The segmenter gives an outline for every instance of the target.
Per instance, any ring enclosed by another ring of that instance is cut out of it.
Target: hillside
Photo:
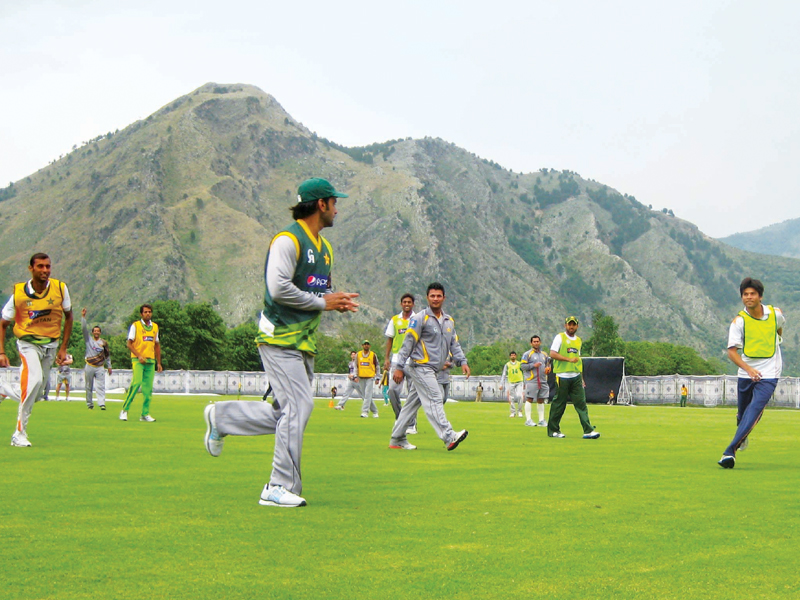
[[[800,258],[800,218],[788,220],[749,232],[739,233],[720,239],[723,243],[742,249],[763,254],[786,257]]]
[[[351,196],[342,202],[335,226],[325,232],[336,252],[335,288],[362,293],[362,311],[352,318],[377,324],[389,317],[403,291],[423,292],[426,284],[438,278],[447,288],[448,304],[467,346],[503,338],[551,337],[562,327],[564,314],[578,314],[586,330],[592,309],[601,308],[616,318],[625,339],[661,340],[693,346],[708,356],[723,357],[728,323],[737,309],[737,284],[746,273],[760,276],[767,284],[770,298],[789,311],[800,303],[800,261],[750,254],[706,237],[692,224],[646,207],[634,199],[570,171],[543,170],[527,174],[514,173],[440,139],[407,139],[348,149],[317,136],[287,114],[274,98],[252,86],[207,84],[121,131],[102,136],[0,192],[0,290],[7,293],[12,283],[25,277],[28,256],[42,250],[54,257],[54,276],[69,282],[75,302],[115,332],[120,320],[142,301],[167,298],[211,301],[230,326],[253,317],[261,305],[264,255],[271,236],[287,223],[297,184],[308,176],[324,176]],[[798,335],[789,333],[785,346],[791,364],[798,345]],[[328,331],[344,323],[345,317],[322,320]]]

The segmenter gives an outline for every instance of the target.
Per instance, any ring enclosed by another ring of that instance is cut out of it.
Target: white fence
[[[730,405],[737,406],[737,376],[693,376],[675,375],[648,377],[626,376],[625,381],[633,404],[671,404],[680,402],[680,387],[685,384],[689,390],[687,404],[710,406]],[[770,406],[800,408],[800,378],[781,378],[770,402]]]
[[[625,376],[625,387],[631,403],[645,405],[678,403],[680,399],[680,387],[685,384],[688,389],[688,404],[711,406],[727,405],[735,406],[737,402],[737,376],[691,376],[675,375],[649,377]],[[267,388],[268,380],[264,372],[200,371],[166,371],[155,375],[154,391],[161,393],[244,395],[262,395]],[[500,376],[478,376],[467,379],[462,376],[452,376],[449,395],[450,399],[471,401],[475,399],[478,382],[483,383],[483,402],[506,402],[505,393],[499,389]],[[769,405],[783,407],[800,408],[800,378],[781,378]],[[330,390],[335,385],[339,396],[346,389],[346,378],[345,374],[331,374],[319,373],[315,375],[314,392],[316,397],[330,397]],[[107,376],[106,389],[127,388],[132,380],[132,371],[120,369]],[[84,373],[82,369],[72,369],[70,376],[70,386],[72,390],[81,391],[85,389]],[[0,376],[13,385],[19,386],[20,372],[18,368],[0,369]],[[55,389],[56,373],[53,369],[50,376],[50,388]],[[381,392],[376,389],[374,396],[379,397]]]

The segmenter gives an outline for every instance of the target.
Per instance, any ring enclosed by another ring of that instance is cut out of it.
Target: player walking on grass
[[[259,503],[266,506],[289,507],[305,506],[306,502],[302,497],[301,460],[304,432],[314,406],[312,387],[318,328],[322,311],[333,310],[344,312],[357,310],[356,293],[331,292],[332,250],[327,240],[319,234],[322,229],[333,225],[337,210],[337,198],[347,198],[324,179],[314,178],[303,182],[298,189],[298,203],[291,208],[295,222],[272,239],[267,255],[265,269],[266,292],[257,341],[263,366],[275,390],[273,403],[238,401],[221,402],[207,406],[204,414],[207,426],[204,445],[211,456],[221,455],[225,436],[276,434],[271,478],[262,491]]]
[[[357,366],[357,351],[351,351],[350,356],[350,361],[348,364],[348,371],[347,386],[340,400],[334,408],[337,410],[344,410],[346,403],[350,398],[354,392],[357,392],[356,385],[358,383]]]
[[[567,402],[571,400],[579,417],[583,430],[583,439],[596,439],[601,436],[590,423],[585,396],[585,385],[582,377],[581,340],[576,334],[579,326],[578,318],[571,316],[565,319],[565,332],[558,334],[555,338],[550,349],[550,356],[553,361],[553,370],[556,374],[557,390],[551,406],[548,424],[548,437],[561,438],[567,437],[560,431],[560,422],[566,407]]]
[[[65,385],[65,401],[68,401],[70,389],[71,367],[74,361],[73,356],[68,353],[63,363],[58,366],[56,376],[57,383],[56,386],[56,395],[55,400],[58,401],[62,383]]]
[[[401,383],[406,375],[411,383],[406,401],[394,425],[389,448],[412,450],[417,447],[407,441],[407,429],[421,405],[434,430],[449,450],[454,450],[468,435],[467,430],[454,431],[444,412],[442,392],[437,380],[437,375],[444,368],[451,354],[453,364],[461,366],[464,374],[469,378],[470,372],[466,357],[460,345],[453,320],[442,308],[445,298],[445,288],[439,283],[430,283],[426,292],[429,307],[413,315],[403,344],[399,352],[397,364],[406,366],[403,370],[395,369],[393,376],[395,383]]]
[[[84,307],[81,312],[82,317],[81,321],[82,331],[86,348],[85,353],[85,365],[84,369],[86,401],[88,409],[94,409],[93,392],[96,391],[98,404],[101,410],[106,410],[105,403],[105,369],[110,377],[112,370],[110,356],[110,352],[107,342],[101,338],[101,329],[98,325],[90,329],[86,320],[86,310]]]
[[[128,333],[127,346],[131,353],[133,377],[120,414],[120,420],[127,421],[129,409],[137,393],[141,390],[143,398],[143,403],[140,421],[149,422],[155,422],[154,418],[149,414],[150,403],[152,398],[153,386],[156,371],[162,373],[161,352],[158,325],[151,320],[153,311],[151,304],[143,304],[140,308],[141,319],[134,322],[131,326]]]
[[[70,296],[66,284],[51,277],[51,260],[47,254],[37,252],[29,260],[30,281],[15,284],[13,293],[3,308],[0,320],[0,367],[9,367],[9,362],[5,352],[5,329],[12,323],[21,360],[21,385],[18,397],[14,389],[12,397],[20,402],[15,430],[11,440],[11,446],[26,447],[32,446],[27,436],[27,426],[34,402],[40,399],[46,385],[44,377],[49,375],[50,368],[54,360],[59,365],[65,361],[67,354],[67,345],[72,331],[73,319]],[[59,346],[62,322],[64,326],[63,337]]]
[[[378,410],[373,398],[374,383],[380,384],[380,366],[376,355],[370,348],[370,341],[364,340],[362,344],[362,351],[357,354],[357,368],[358,380],[357,385],[358,391],[363,400],[361,414],[361,418],[367,418],[371,412],[374,418],[379,418]]]
[[[415,302],[413,294],[407,292],[400,298],[401,312],[390,319],[385,330],[384,334],[387,339],[385,353],[384,370],[389,372],[389,400],[397,420],[402,407],[401,398],[403,383],[396,383],[391,375],[398,367],[401,371],[404,366],[397,363],[399,351],[405,339],[410,318],[413,314]],[[416,434],[417,419],[416,414],[408,429],[408,434]]]
[[[521,369],[525,374],[525,408],[526,426],[546,426],[547,424],[544,419],[544,403],[549,397],[549,387],[547,377],[551,370],[549,357],[541,350],[541,339],[537,334],[530,339],[531,349],[524,353],[521,359]],[[531,404],[535,399],[537,403],[538,422],[533,422],[531,416]]]
[[[510,411],[509,417],[522,417],[523,389],[523,375],[520,362],[517,361],[517,353],[512,351],[509,356],[510,360],[504,365],[501,377],[500,389],[503,390],[506,386],[506,395],[509,403]]]
[[[738,368],[738,388],[737,429],[732,441],[717,463],[724,468],[734,468],[737,450],[745,450],[748,444],[749,435],[760,419],[777,385],[782,369],[782,357],[780,347],[785,319],[780,308],[762,304],[764,287],[761,281],[747,277],[740,283],[740,294],[744,307],[734,319],[729,328],[728,357]]]

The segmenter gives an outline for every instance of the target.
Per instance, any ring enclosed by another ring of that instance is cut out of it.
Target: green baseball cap
[[[572,322],[576,324],[576,325],[579,324],[579,321],[577,317],[573,316],[570,316],[565,319],[565,324],[568,324]]]
[[[348,195],[337,191],[330,182],[322,178],[310,178],[301,183],[298,189],[298,203],[311,202],[320,199],[334,197],[347,199]]]
[[[362,345],[371,345],[369,341],[370,340],[364,340],[362,343]]]

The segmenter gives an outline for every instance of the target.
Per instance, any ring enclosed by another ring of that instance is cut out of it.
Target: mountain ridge
[[[420,295],[429,281],[440,279],[447,287],[447,310],[455,316],[465,346],[507,338],[526,339],[535,332],[547,338],[562,329],[565,314],[578,314],[585,338],[592,311],[599,307],[616,318],[625,339],[663,340],[690,345],[709,356],[724,357],[728,321],[738,311],[738,283],[744,275],[759,276],[786,310],[800,303],[800,262],[793,259],[774,259],[731,248],[703,234],[695,225],[643,205],[633,197],[567,170],[517,173],[438,138],[392,140],[358,148],[345,148],[317,135],[288,114],[273,97],[250,85],[208,83],[166,105],[146,119],[95,140],[2,191],[0,206],[0,287],[6,294],[11,284],[25,277],[27,260],[34,251],[45,250],[53,256],[54,276],[66,279],[79,307],[86,305],[98,321],[113,328],[142,300],[210,301],[230,326],[255,317],[263,295],[263,261],[270,238],[290,222],[289,210],[300,181],[313,175],[327,178],[351,197],[342,201],[335,226],[325,231],[335,250],[334,282],[337,289],[361,292],[362,310],[358,315],[322,320],[327,332],[353,319],[379,325],[397,310],[399,296],[408,290]],[[786,348],[798,347],[797,335],[787,335]]]

